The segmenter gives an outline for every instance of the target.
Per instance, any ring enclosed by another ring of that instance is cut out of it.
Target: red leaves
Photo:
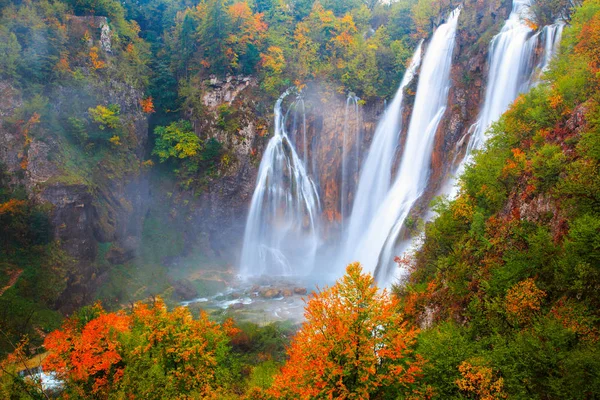
[[[112,383],[116,381],[120,375],[115,375],[123,366],[119,364],[122,359],[120,342],[118,340],[118,335],[129,330],[131,321],[130,317],[120,313],[105,314],[102,310],[100,315],[88,323],[79,331],[75,320],[67,321],[62,330],[57,330],[47,336],[43,346],[50,352],[44,363],[44,369],[56,372],[62,380],[91,384],[91,390],[93,394],[107,393]]]

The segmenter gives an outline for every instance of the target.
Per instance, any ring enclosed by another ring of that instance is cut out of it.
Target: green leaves
[[[201,140],[193,133],[191,124],[187,121],[181,120],[164,127],[162,126],[156,127],[154,132],[156,136],[155,147],[152,154],[157,155],[162,163],[171,158],[180,159],[184,159],[196,156],[201,149]]]

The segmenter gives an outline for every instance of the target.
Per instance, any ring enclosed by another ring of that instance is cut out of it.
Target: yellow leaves
[[[267,68],[274,74],[281,74],[286,64],[282,48],[275,46],[270,46],[267,51],[267,52],[262,54],[261,59],[263,67]]]
[[[109,140],[110,143],[116,146],[121,146],[122,142],[120,137],[116,135],[113,135]]]
[[[472,218],[474,211],[474,207],[472,203],[472,199],[468,195],[464,195],[458,197],[451,205],[452,212],[455,219],[460,219],[468,223]]]

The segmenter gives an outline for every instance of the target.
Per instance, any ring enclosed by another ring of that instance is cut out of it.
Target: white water
[[[343,232],[345,229],[345,222],[350,210],[349,197],[354,194],[356,187],[356,178],[359,172],[360,166],[360,144],[361,140],[360,127],[360,118],[358,102],[360,99],[350,92],[347,98],[345,110],[343,133],[342,155],[340,209],[342,228]],[[354,138],[349,142],[351,134]]]
[[[421,62],[422,50],[422,41],[416,49],[409,66],[405,73],[397,92],[379,123],[377,127],[367,156],[361,172],[346,235],[346,245],[342,255],[353,254],[356,246],[375,213],[389,191],[394,160],[402,127],[402,119],[404,90],[413,80]],[[347,264],[353,260],[344,258],[340,264]]]
[[[360,240],[358,246],[354,246],[354,260],[361,262],[365,271],[382,276],[386,276],[388,266],[393,262],[391,253],[400,230],[412,206],[425,189],[428,181],[430,159],[436,131],[440,121],[446,109],[450,81],[449,77],[454,46],[457,23],[460,10],[456,9],[451,14],[446,23],[438,27],[429,44],[424,57],[419,79],[416,96],[406,142],[397,176],[393,185],[375,214]],[[383,266],[380,271],[376,271],[379,264]]]
[[[550,62],[558,50],[559,45],[562,37],[562,33],[565,25],[563,22],[558,22],[551,25],[545,26],[542,30],[542,36],[544,36],[544,52],[541,67],[541,71],[544,72],[548,69]]]
[[[472,152],[483,148],[486,142],[486,133],[493,122],[497,121],[519,94],[528,90],[536,77],[532,77],[535,69],[533,63],[534,53],[539,41],[539,33],[532,36],[532,30],[524,21],[528,14],[530,3],[526,0],[514,0],[511,14],[500,32],[492,40],[490,46],[488,79],[484,101],[478,120],[471,128],[471,135],[465,155],[443,192],[452,200],[458,195],[457,179],[464,171],[465,166],[472,161]],[[558,48],[563,28],[563,23],[557,23],[543,28],[542,35],[545,39],[544,50],[538,70],[544,71]]]
[[[263,275],[278,276],[299,276],[308,275],[312,270],[319,241],[318,232],[318,221],[320,210],[319,199],[315,185],[308,175],[306,169],[286,131],[286,123],[282,107],[283,100],[290,94],[290,89],[277,100],[275,107],[275,132],[268,144],[262,159],[246,225],[241,261],[240,274],[243,278],[256,277]],[[289,107],[293,107],[302,99],[298,99]]]

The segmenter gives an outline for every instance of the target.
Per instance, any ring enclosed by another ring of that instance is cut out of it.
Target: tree
[[[120,124],[120,106],[117,104],[112,104],[107,107],[102,105],[98,105],[97,107],[88,109],[90,116],[95,123],[98,124],[99,129],[104,130],[107,128],[110,129],[117,129]]]
[[[59,379],[63,380],[74,393],[81,396],[88,394],[104,397],[110,392],[123,375],[122,348],[118,335],[128,330],[132,319],[123,313],[106,313],[97,305],[92,308],[85,310],[77,316],[68,320],[63,326],[62,330],[55,331],[48,335],[43,346],[49,351],[49,355],[44,361],[44,370],[49,371],[54,371]],[[88,322],[81,316],[92,315],[93,319]]]
[[[172,123],[166,127],[162,126],[156,127],[154,132],[156,136],[156,140],[153,154],[159,156],[161,163],[171,158],[183,159],[195,156],[201,148],[201,143],[199,138],[193,133],[191,124],[187,121],[182,120]]]
[[[232,22],[228,13],[224,0],[210,0],[205,4],[206,10],[206,14],[198,31],[200,42],[203,47],[203,58],[201,62],[209,67],[211,72],[222,75],[229,71],[229,65],[228,56],[233,50],[227,47],[227,40],[231,31],[231,26]]]
[[[322,398],[353,399],[383,396],[387,394],[397,395],[410,388],[421,372],[422,359],[413,353],[417,330],[408,326],[399,313],[397,300],[375,286],[373,276],[363,273],[359,264],[355,263],[348,266],[344,277],[332,287],[311,296],[305,314],[307,320],[293,340],[288,352],[289,360],[275,378],[275,382],[269,393],[276,398],[300,398],[305,399]]]

